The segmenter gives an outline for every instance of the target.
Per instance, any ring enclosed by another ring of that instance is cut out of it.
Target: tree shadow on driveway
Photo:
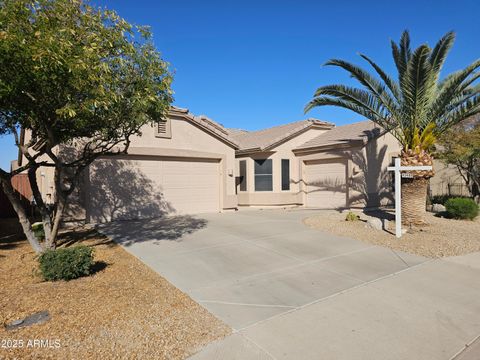
[[[193,233],[207,226],[208,221],[204,219],[195,217],[188,215],[173,216],[142,220],[120,221],[104,224],[97,225],[98,230],[106,235],[111,237],[116,242],[127,247],[137,243],[146,242],[150,242],[157,245],[164,241],[180,241],[183,236]]]

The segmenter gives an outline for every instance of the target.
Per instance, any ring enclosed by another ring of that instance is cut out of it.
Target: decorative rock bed
[[[360,213],[360,221],[345,221],[345,213],[334,211],[323,211],[317,215],[304,220],[305,224],[310,227],[330,232],[334,234],[355,239],[376,245],[383,246],[402,251],[432,258],[461,255],[480,251],[480,215],[475,221],[449,219],[438,217],[431,213],[427,213],[426,218],[430,226],[419,228],[402,229],[406,232],[399,240],[394,235],[395,222],[393,214],[387,211],[366,214]],[[377,230],[382,222],[384,222],[383,230]],[[377,219],[371,221],[372,217]]]

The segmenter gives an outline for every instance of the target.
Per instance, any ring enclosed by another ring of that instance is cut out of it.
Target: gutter
[[[330,150],[344,149],[351,148],[357,146],[364,146],[367,142],[364,140],[350,140],[352,141],[344,142],[340,142],[328,144],[302,148],[293,149],[292,151],[295,153],[314,152],[318,152]]]
[[[370,138],[366,135],[359,139],[354,139],[321,145],[313,146],[309,147],[297,148],[292,150],[294,153],[299,152],[308,152],[330,150],[336,148],[346,148],[356,146],[363,146],[367,144],[372,140],[376,139],[390,132],[380,127],[374,127],[381,130],[379,134]]]
[[[235,155],[246,155],[258,153],[263,152],[267,152],[274,153],[274,151],[269,151],[264,148],[252,148],[248,149],[236,150]]]

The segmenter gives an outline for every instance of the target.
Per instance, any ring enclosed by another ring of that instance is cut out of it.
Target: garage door
[[[346,206],[346,162],[339,160],[330,160],[328,161],[306,162],[305,167],[306,191],[306,206],[318,208],[337,208]]]
[[[90,169],[90,219],[94,222],[157,217],[167,214],[190,214],[206,212],[217,212],[220,208],[220,183],[219,162],[215,160],[173,159],[153,157],[138,159],[131,158],[119,159],[105,159],[97,160]]]

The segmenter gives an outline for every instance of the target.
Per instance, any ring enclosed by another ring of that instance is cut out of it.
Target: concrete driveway
[[[432,260],[335,236],[305,227],[301,219],[319,213],[310,211],[254,210],[219,214],[211,214],[192,217],[184,216],[163,220],[119,222],[100,226],[101,230],[233,328],[235,333],[225,339],[209,345],[192,358],[198,359],[431,359],[450,359],[457,355],[480,334],[480,258],[478,254],[445,260]],[[467,359],[470,353],[464,352],[461,359]],[[472,359],[480,358],[477,352]]]

